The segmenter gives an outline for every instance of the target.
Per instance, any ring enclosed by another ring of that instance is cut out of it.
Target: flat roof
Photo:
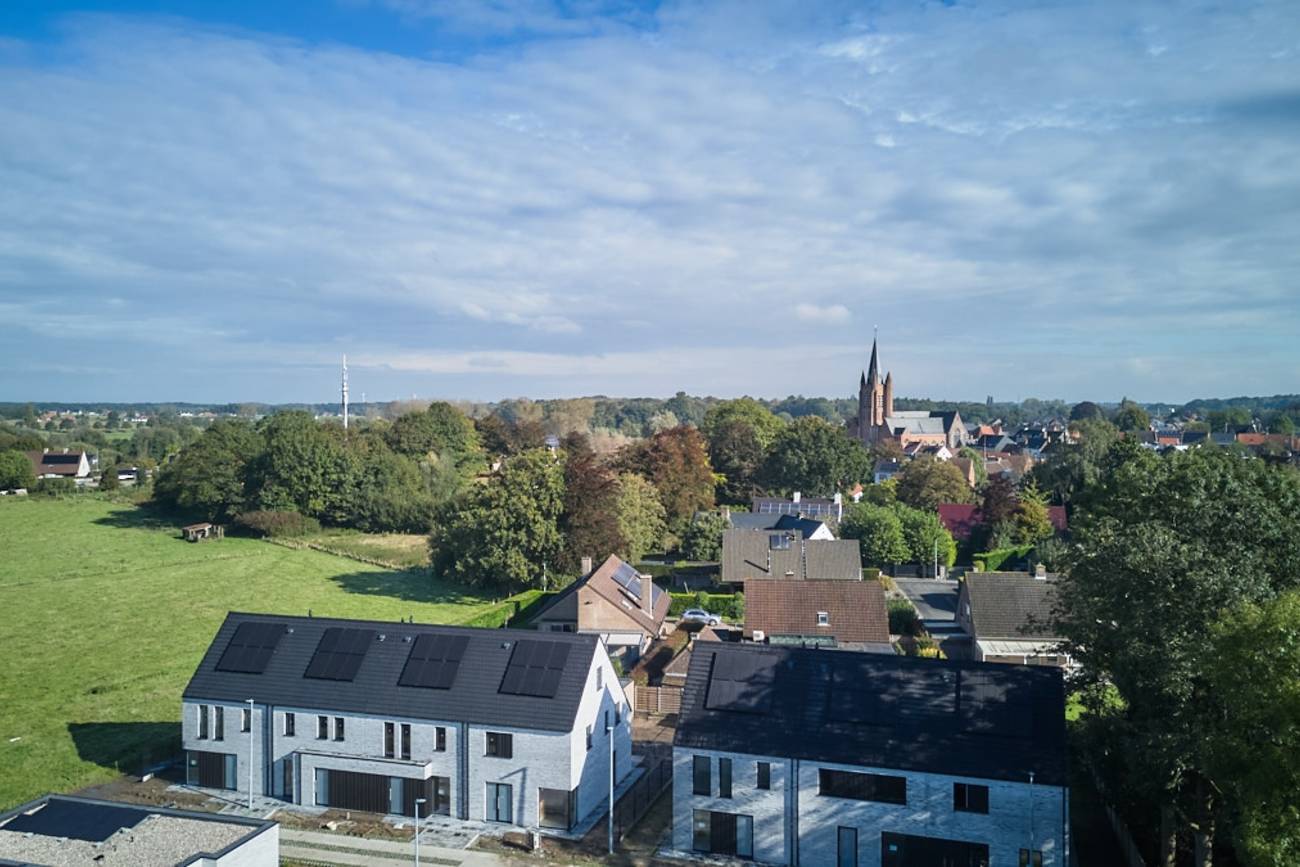
[[[172,867],[225,854],[277,825],[272,821],[137,805],[70,796],[47,795],[0,815],[0,864],[43,865],[54,867],[94,864],[103,867]]]

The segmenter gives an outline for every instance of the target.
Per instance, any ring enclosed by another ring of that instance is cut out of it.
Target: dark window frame
[[[771,762],[760,761],[756,763],[756,788],[762,790],[771,790]]]
[[[328,740],[329,736],[329,717],[324,715],[317,715],[317,725],[316,740]]]
[[[819,768],[818,796],[903,805],[907,805],[907,777],[900,776]]]
[[[718,760],[719,798],[732,798],[732,760],[721,756]]]
[[[216,741],[224,741],[224,707],[218,705],[213,707],[213,716],[212,739]]]
[[[250,708],[241,708],[240,727],[240,733],[248,733],[251,731],[252,719],[252,714]]]
[[[334,733],[333,740],[337,742],[341,742],[345,740],[345,717],[334,717]]]
[[[989,814],[989,787],[984,785],[968,783],[954,782],[953,787],[953,812],[962,812],[978,814]]]
[[[284,737],[294,737],[296,732],[296,722],[295,713],[291,712],[285,712],[284,716],[283,733]]]
[[[712,797],[712,759],[707,756],[697,755],[693,757],[692,768],[693,794],[699,796]]]
[[[385,758],[395,758],[395,723],[386,721],[384,724],[384,741],[383,746]]]
[[[513,737],[511,733],[487,732],[485,740],[485,756],[509,759],[513,757]]]
[[[435,744],[434,748],[436,752],[446,752],[446,728],[442,726],[438,726],[435,730]]]
[[[403,722],[400,726],[400,751],[402,760],[409,760],[411,757],[411,725]]]

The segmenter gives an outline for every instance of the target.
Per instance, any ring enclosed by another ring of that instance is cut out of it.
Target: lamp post
[[[607,737],[609,744],[609,808],[607,832],[608,840],[608,853],[612,855],[614,851],[614,808],[615,774],[614,761],[615,757],[614,740],[614,726],[606,726]]]
[[[428,801],[424,798],[415,798],[415,832],[414,849],[415,867],[420,867],[419,841],[421,828],[420,824],[421,812],[421,806]]]
[[[245,701],[249,706],[249,755],[248,759],[249,771],[249,781],[248,808],[251,812],[253,808],[253,772],[254,764],[253,760],[254,738],[253,712],[255,706],[254,699],[250,698]]]

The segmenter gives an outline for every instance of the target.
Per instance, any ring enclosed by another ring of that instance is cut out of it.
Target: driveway
[[[920,579],[894,578],[894,584],[912,603],[922,621],[955,621],[956,615],[959,585],[957,581],[933,579]]]

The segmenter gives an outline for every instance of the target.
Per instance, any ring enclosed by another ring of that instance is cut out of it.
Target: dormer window
[[[788,550],[790,547],[790,538],[783,534],[773,534],[769,536],[770,550]]]
[[[817,614],[817,626],[829,626],[829,613],[824,611],[819,611]]]

